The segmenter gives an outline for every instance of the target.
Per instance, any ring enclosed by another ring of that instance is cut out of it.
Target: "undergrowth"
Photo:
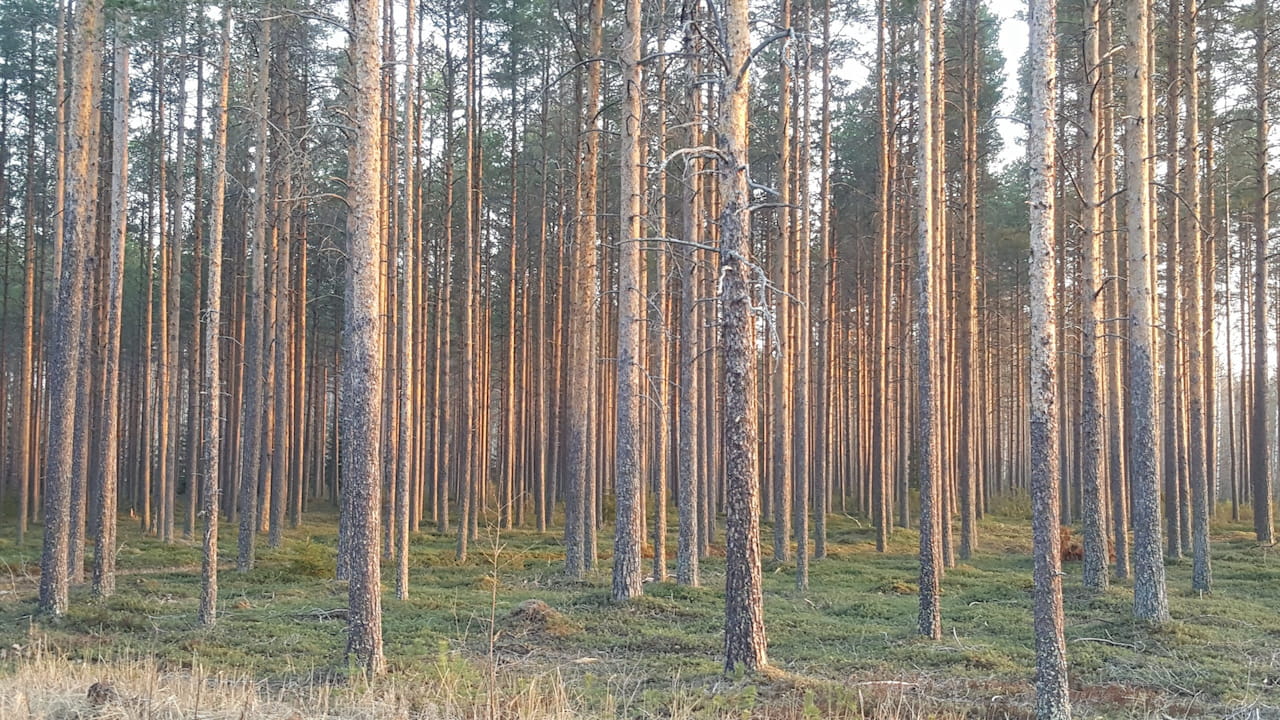
[[[978,553],[945,573],[942,598],[943,642],[916,637],[916,533],[896,529],[886,553],[875,553],[872,528],[854,518],[836,515],[829,520],[829,557],[812,563],[810,591],[795,591],[792,564],[765,561],[765,614],[772,671],[758,676],[724,675],[721,665],[723,561],[714,554],[703,563],[703,588],[647,582],[644,597],[623,606],[608,601],[610,535],[601,531],[602,561],[583,583],[563,579],[559,537],[520,529],[501,532],[500,553],[485,555],[483,537],[470,563],[454,562],[451,537],[422,532],[411,539],[411,596],[403,601],[384,593],[384,632],[390,676],[368,683],[342,661],[346,585],[334,579],[335,519],[321,512],[287,534],[281,548],[262,548],[254,571],[234,572],[234,532],[223,533],[219,623],[209,630],[197,627],[199,538],[164,544],[122,524],[119,593],[106,601],[91,598],[87,587],[74,587],[68,614],[56,620],[35,615],[38,531],[21,547],[6,533],[0,547],[0,718],[101,716],[84,697],[89,684],[106,679],[121,689],[113,711],[120,717],[727,718],[1022,718],[1032,710],[1033,652],[1030,616],[1030,526],[1012,515],[990,515],[981,522]],[[1076,714],[1086,717],[1280,717],[1280,556],[1253,542],[1247,523],[1214,526],[1215,592],[1205,597],[1190,592],[1190,561],[1168,563],[1172,622],[1154,629],[1131,619],[1131,585],[1119,581],[1101,595],[1083,590],[1078,562],[1065,565],[1066,629]]]

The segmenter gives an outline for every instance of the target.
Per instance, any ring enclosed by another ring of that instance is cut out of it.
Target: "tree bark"
[[[1268,379],[1267,375],[1266,266],[1269,225],[1269,172],[1267,168],[1269,124],[1267,34],[1267,20],[1269,3],[1265,0],[1257,0],[1255,7],[1256,19],[1255,42],[1256,69],[1255,76],[1256,127],[1255,136],[1255,162],[1256,196],[1254,212],[1253,338],[1254,342],[1252,384],[1253,394],[1250,425],[1250,470],[1254,526],[1257,542],[1268,545],[1274,542],[1266,415]]]
[[[1199,62],[1197,27],[1200,12],[1197,0],[1185,0],[1183,41],[1186,49],[1184,88],[1185,121],[1184,125],[1186,181],[1184,187],[1186,205],[1182,207],[1183,257],[1184,262],[1182,319],[1188,361],[1188,480],[1190,487],[1193,560],[1192,590],[1207,593],[1211,588],[1211,573],[1208,519],[1210,510],[1209,486],[1206,481],[1208,461],[1206,457],[1205,393],[1203,347],[1213,352],[1212,346],[1204,346],[1202,336],[1202,306],[1213,301],[1212,295],[1203,293],[1204,286],[1202,249],[1206,239],[1206,220],[1201,213],[1199,105],[1200,101]]]
[[[345,515],[349,524],[349,600],[347,653],[371,676],[385,672],[382,642],[379,536],[380,480],[382,476],[379,420],[382,404],[383,317],[381,310],[384,277],[379,265],[383,232],[379,222],[382,109],[380,96],[381,62],[378,32],[380,14],[378,0],[354,0],[353,5],[351,116],[355,131],[349,162],[348,187],[348,270],[343,323],[343,364],[341,370],[343,497]]]
[[[754,316],[750,288],[753,283],[750,240],[751,228],[748,164],[749,55],[751,51],[747,0],[725,0],[723,7],[726,68],[722,82],[718,122],[716,128],[719,150],[718,167],[721,201],[720,222],[720,333],[723,363],[723,416],[724,470],[726,489],[726,562],[725,669],[730,672],[740,665],[753,671],[767,666],[767,645],[764,626],[759,534],[759,481],[757,464],[756,387]]]
[[[202,589],[199,615],[200,625],[209,626],[216,622],[218,587],[218,547],[221,446],[221,341],[223,233],[227,174],[227,148],[230,62],[231,0],[224,0],[218,75],[218,97],[213,120],[213,146],[214,152],[209,216],[208,265],[203,323],[205,360],[202,388],[204,395],[205,430],[202,449],[204,474],[202,512],[205,524],[202,570]]]
[[[78,340],[82,331],[83,286],[85,282],[87,258],[93,242],[97,150],[92,144],[97,135],[93,128],[99,119],[95,109],[98,92],[98,60],[102,45],[102,0],[86,0],[79,5],[74,22],[77,31],[73,40],[71,90],[68,102],[68,137],[65,200],[57,291],[50,309],[46,340],[47,388],[50,412],[46,447],[44,507],[45,532],[42,550],[38,608],[43,613],[59,617],[66,612],[68,599],[68,564],[71,478],[74,449],[74,431],[81,360]]]
[[[259,495],[262,441],[266,428],[264,407],[267,389],[264,380],[267,365],[265,344],[267,317],[263,310],[266,278],[267,178],[268,113],[271,34],[273,19],[262,19],[258,47],[257,77],[254,98],[255,135],[257,147],[254,180],[255,188],[248,285],[243,375],[244,388],[242,405],[243,429],[240,439],[239,523],[237,569],[244,573],[254,567],[259,518]]]
[[[937,354],[933,339],[935,320],[934,234],[936,229],[934,214],[942,210],[936,207],[938,197],[936,189],[933,103],[942,100],[935,97],[932,76],[936,64],[931,36],[934,22],[932,1],[921,0],[918,11],[922,30],[919,42],[920,109],[917,174],[919,196],[915,279],[917,363],[915,383],[917,390],[916,440],[920,497],[920,567],[918,633],[933,639],[941,639],[939,587],[942,560],[940,515],[945,511],[940,502],[937,434],[935,422],[939,407],[935,393]]]
[[[1034,0],[1030,3],[1028,55],[1031,59],[1031,117],[1029,136],[1030,178],[1029,189],[1031,244],[1030,284],[1031,330],[1030,344],[1031,370],[1030,420],[1032,465],[1031,490],[1033,533],[1033,620],[1036,644],[1036,717],[1040,720],[1064,720],[1070,716],[1062,592],[1059,519],[1059,489],[1061,469],[1058,462],[1055,402],[1055,375],[1057,371],[1057,333],[1053,287],[1055,199],[1057,52],[1055,36],[1056,0]]]
[[[98,448],[101,477],[97,499],[98,518],[93,577],[93,588],[96,595],[108,598],[115,590],[116,516],[119,438],[120,359],[128,180],[128,148],[129,48],[124,36],[127,20],[121,11],[117,11],[113,54],[112,163],[107,269],[108,281],[105,336],[104,375],[105,380]]]
[[[416,189],[416,126],[415,103],[416,59],[415,50],[416,0],[406,0],[406,39],[404,93],[405,114],[404,127],[405,149],[404,178],[404,204],[399,231],[400,237],[402,282],[399,312],[400,335],[398,348],[400,393],[398,398],[400,451],[396,463],[397,479],[395,540],[397,564],[396,575],[396,597],[402,601],[409,596],[410,485],[414,482],[411,449],[414,445],[414,407],[412,389],[416,386],[415,345],[413,338],[416,299],[412,290],[413,276],[417,272],[415,199]]]
[[[641,255],[643,180],[641,172],[641,139],[643,80],[641,65],[641,25],[640,0],[626,0],[621,54],[623,93],[620,162],[620,226],[619,238],[616,440],[615,467],[616,472],[614,557],[611,596],[616,603],[641,595],[641,550],[644,521],[641,502],[641,448],[640,400],[645,394],[641,384],[641,319],[645,298],[643,285]]]
[[[1103,279],[1102,259],[1100,151],[1103,143],[1101,136],[1099,83],[1101,68],[1099,29],[1101,6],[1099,0],[1091,0],[1088,6],[1084,40],[1085,98],[1083,129],[1082,216],[1083,245],[1082,276],[1080,292],[1081,324],[1081,457],[1084,537],[1083,580],[1087,589],[1100,590],[1107,586],[1107,538],[1105,516],[1106,509],[1101,446],[1102,422],[1099,363],[1098,311]]]
[[[1155,397],[1151,328],[1153,304],[1152,285],[1152,257],[1150,237],[1151,172],[1148,136],[1154,119],[1150,111],[1148,18],[1151,0],[1126,0],[1126,22],[1130,40],[1126,52],[1126,102],[1125,171],[1127,200],[1126,231],[1128,250],[1128,365],[1126,369],[1129,415],[1127,452],[1133,508],[1134,613],[1137,618],[1158,624],[1169,619],[1161,538],[1154,423]]]

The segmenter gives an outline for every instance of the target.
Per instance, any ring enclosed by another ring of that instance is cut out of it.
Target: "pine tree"
[[[349,581],[348,635],[346,652],[371,676],[385,672],[382,641],[379,535],[380,482],[382,475],[379,419],[382,405],[383,331],[382,299],[384,278],[379,265],[383,235],[379,224],[382,109],[380,93],[381,63],[378,30],[380,17],[378,0],[356,0],[352,6],[351,55],[353,59],[351,118],[355,130],[349,157],[348,190],[348,270],[343,323],[343,360],[341,380],[344,511],[348,523]]]

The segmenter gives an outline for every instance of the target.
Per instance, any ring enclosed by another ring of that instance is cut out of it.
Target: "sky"
[[[1003,117],[1011,117],[1017,94],[1018,66],[1027,49],[1028,39],[1028,29],[1024,16],[1026,3],[1016,0],[989,0],[990,9],[1002,20],[999,37],[999,47],[1005,59],[1005,80],[1004,97],[999,115]],[[1025,133],[1023,128],[1010,120],[998,120],[997,122],[1004,144],[997,162],[1002,166],[1023,156],[1025,152]]]
[[[1001,21],[998,45],[1005,60],[1003,101],[996,115],[1005,118],[1012,117],[1017,94],[1018,67],[1026,51],[1028,42],[1028,30],[1025,18],[1026,0],[987,0],[988,7]],[[1025,129],[1009,119],[997,119],[997,127],[1004,141],[1001,152],[994,163],[1001,167],[1025,155]],[[872,69],[867,63],[874,55],[863,52],[861,58],[851,58],[841,67],[832,68],[834,73],[842,77],[853,87],[860,87],[869,81]],[[860,48],[874,51],[875,27],[872,22],[859,22],[831,28],[834,35],[852,39]]]

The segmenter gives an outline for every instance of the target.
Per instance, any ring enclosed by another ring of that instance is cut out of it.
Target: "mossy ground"
[[[886,554],[875,553],[873,530],[853,517],[831,517],[827,558],[812,564],[809,591],[795,590],[793,565],[765,562],[765,609],[773,673],[761,678],[725,677],[720,666],[723,561],[714,555],[703,563],[702,588],[647,582],[644,597],[621,607],[608,602],[610,530],[600,532],[602,559],[584,583],[563,579],[559,533],[481,530],[466,564],[454,561],[453,537],[424,532],[411,538],[411,596],[397,601],[389,575],[383,602],[386,652],[393,677],[451,683],[452,692],[481,699],[499,675],[510,688],[555,677],[590,716],[657,717],[873,717],[866,709],[892,695],[919,711],[966,717],[1023,717],[1030,708],[1034,660],[1030,616],[1030,533],[1027,521],[996,513],[981,521],[979,552],[945,573],[942,607],[945,638],[935,643],[916,637],[916,533],[897,529]],[[336,532],[334,517],[321,511],[290,532],[280,548],[261,548],[256,569],[242,574],[227,566],[235,551],[232,527],[223,530],[220,617],[214,629],[197,628],[199,538],[165,545],[122,519],[119,592],[107,601],[91,598],[87,587],[75,587],[68,615],[55,621],[34,614],[38,531],[20,548],[7,531],[0,545],[0,674],[14,672],[33,649],[87,663],[144,657],[167,669],[199,668],[245,674],[272,683],[351,683],[350,670],[342,661],[344,622],[330,611],[345,607],[346,585],[333,578]],[[1253,542],[1247,520],[1213,526],[1214,594],[1191,594],[1189,559],[1168,563],[1172,623],[1151,629],[1130,617],[1131,586],[1122,582],[1097,595],[1081,588],[1079,563],[1065,566],[1066,630],[1075,701],[1085,717],[1216,717],[1240,708],[1280,708],[1280,555]],[[535,598],[551,606],[552,617],[532,620],[512,610]]]

